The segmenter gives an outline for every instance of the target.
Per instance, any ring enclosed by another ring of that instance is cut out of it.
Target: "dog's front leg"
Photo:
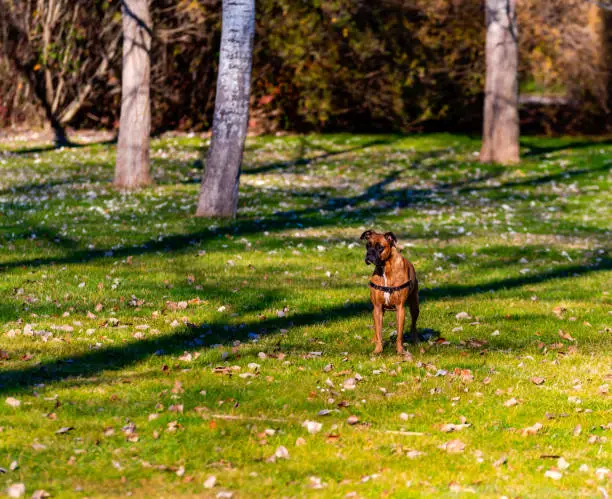
[[[418,288],[417,286],[408,298],[410,310],[411,318],[411,335],[412,343],[416,344],[419,340],[417,330],[417,322],[419,315],[419,305]]]
[[[396,349],[398,354],[404,354],[403,345],[403,337],[405,318],[406,312],[403,304],[397,306],[396,311],[396,316],[397,338]]]
[[[374,354],[378,354],[382,352],[383,349],[382,342],[383,312],[382,305],[374,305],[373,312],[374,325],[375,333],[375,345]]]

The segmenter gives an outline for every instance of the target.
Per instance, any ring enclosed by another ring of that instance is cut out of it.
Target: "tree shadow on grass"
[[[244,236],[260,233],[264,230],[271,231],[280,231],[290,229],[300,229],[306,226],[313,228],[321,228],[340,224],[344,226],[363,223],[365,219],[387,214],[394,208],[405,208],[419,206],[436,196],[455,200],[456,205],[464,205],[470,201],[459,194],[474,191],[491,191],[500,193],[498,199],[513,195],[502,191],[505,189],[533,185],[610,170],[610,165],[605,164],[594,168],[560,172],[494,186],[473,186],[472,182],[481,181],[486,177],[480,176],[476,179],[469,179],[448,183],[436,188],[397,189],[387,190],[386,188],[398,179],[399,171],[392,171],[379,181],[368,187],[363,193],[353,196],[335,196],[323,197],[323,202],[316,206],[276,213],[271,217],[254,220],[241,220],[223,223],[217,231],[206,229],[186,234],[177,234],[161,238],[156,238],[139,245],[114,249],[107,248],[90,250],[85,249],[77,250],[64,257],[12,261],[0,265],[0,271],[24,266],[37,267],[53,264],[83,263],[106,257],[118,258],[143,255],[163,251],[185,249],[193,241],[204,243],[218,237],[221,231],[229,231],[237,235]],[[451,231],[446,234],[436,235],[437,238],[450,238],[456,236]],[[502,169],[492,171],[486,178],[492,178],[501,174]],[[332,210],[336,212],[322,216],[321,210]]]
[[[48,152],[57,151],[61,149],[76,149],[94,146],[111,145],[117,143],[118,138],[115,137],[111,139],[89,143],[78,143],[70,141],[67,144],[39,146],[27,148],[22,148],[9,152],[14,155],[25,155]]]
[[[236,341],[247,341],[250,333],[256,330],[259,334],[273,334],[282,328],[316,324],[323,322],[336,322],[367,311],[366,301],[353,307],[338,306],[328,307],[320,310],[299,314],[286,318],[274,317],[241,324],[229,324],[222,321],[199,325],[188,325],[177,332],[159,337],[154,337],[144,340],[114,345],[65,358],[42,363],[38,365],[21,369],[7,370],[0,372],[0,392],[6,391],[23,390],[41,383],[57,382],[68,378],[93,375],[106,370],[118,370],[154,355],[171,355],[181,353],[188,348],[207,348],[217,344],[232,344]]]
[[[281,328],[307,326],[323,323],[330,325],[360,315],[365,315],[370,308],[364,293],[364,300],[348,305],[336,305],[285,317],[263,318],[240,324],[233,324],[222,320],[202,325],[189,325],[177,332],[159,337],[153,337],[138,341],[106,347],[62,359],[45,362],[35,366],[17,369],[11,369],[0,372],[0,392],[22,391],[41,383],[52,383],[76,377],[90,376],[106,370],[118,370],[143,360],[155,354],[175,355],[189,348],[208,348],[216,344],[231,345],[235,341],[245,341],[249,339],[249,333],[268,335],[276,334]],[[558,279],[564,279],[612,269],[612,259],[604,258],[598,264],[566,266],[526,277],[509,278],[481,284],[460,286],[450,285],[424,291],[420,294],[427,300],[435,300],[450,297],[465,297],[493,290],[514,289],[527,285]]]
[[[612,145],[612,140],[608,139],[602,140],[592,140],[576,141],[545,147],[537,146],[528,141],[522,140],[521,143],[521,147],[529,150],[527,152],[521,155],[524,157],[543,156],[552,153],[573,150],[577,150],[595,146],[604,146],[604,147]]]
[[[40,194],[45,194],[57,187],[70,186],[81,183],[87,183],[91,181],[91,178],[84,176],[75,176],[68,179],[61,179],[49,180],[39,183],[29,183],[16,186],[11,188],[7,188],[0,190],[0,196],[13,195],[21,195],[26,194],[36,196]]]
[[[244,168],[243,174],[260,174],[278,170],[290,168],[298,166],[307,166],[313,162],[322,160],[348,153],[355,152],[382,145],[388,146],[400,139],[398,137],[382,138],[374,140],[352,147],[340,150],[336,150],[326,149],[323,145],[309,141],[306,137],[300,137],[297,155],[297,159],[286,161],[274,162],[258,166]],[[321,150],[325,153],[316,156],[310,157],[305,156],[307,149]]]
[[[486,283],[475,285],[462,285],[450,284],[443,286],[422,291],[421,295],[426,299],[434,300],[445,298],[464,297],[477,294],[508,289],[514,289],[529,285],[536,284],[556,279],[567,279],[587,275],[594,272],[606,271],[612,269],[612,259],[608,257],[603,257],[600,262],[587,265],[572,265],[559,267],[528,276],[512,277]]]

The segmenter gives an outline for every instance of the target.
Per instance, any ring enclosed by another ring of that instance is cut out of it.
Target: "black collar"
[[[392,293],[396,291],[399,291],[408,287],[411,287],[412,281],[410,280],[405,283],[399,286],[394,287],[382,286],[375,284],[371,281],[369,281],[369,286],[377,290],[382,291],[388,293]]]

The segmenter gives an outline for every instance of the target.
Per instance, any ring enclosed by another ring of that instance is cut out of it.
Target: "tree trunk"
[[[607,96],[606,102],[607,106],[605,113],[608,117],[607,127],[612,127],[609,117],[612,112],[612,10],[602,9],[603,33],[602,32],[604,56],[603,64],[606,73],[604,76],[606,80]]]
[[[486,0],[486,82],[484,107],[483,140],[480,156],[481,162],[515,163],[519,162],[519,126],[518,103],[518,35],[516,17],[516,0]]]
[[[212,217],[235,217],[237,206],[240,171],[248,123],[253,40],[255,25],[255,0],[223,0],[221,45],[212,137],[205,168],[196,215]]]
[[[150,123],[150,55],[152,31],[148,0],[122,0],[123,53],[122,68],[122,96],[119,135],[114,183],[117,187],[131,189],[151,183],[149,159]]]

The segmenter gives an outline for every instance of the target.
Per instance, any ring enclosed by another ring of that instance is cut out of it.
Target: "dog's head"
[[[365,264],[373,264],[377,266],[381,265],[391,257],[393,247],[396,246],[397,240],[396,236],[391,232],[387,232],[383,234],[371,230],[367,230],[360,237],[361,240],[366,240],[366,249]]]

